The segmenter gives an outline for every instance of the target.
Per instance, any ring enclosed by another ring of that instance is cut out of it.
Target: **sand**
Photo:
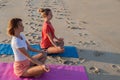
[[[120,5],[120,1],[118,0],[98,0],[100,1],[93,0],[87,1],[89,0],[21,0],[0,0],[0,43],[10,43],[11,38],[6,35],[6,31],[8,20],[14,17],[19,17],[23,19],[23,21],[25,28],[24,33],[30,44],[38,44],[41,38],[41,33],[40,35],[43,20],[40,15],[36,10],[39,8],[45,8],[43,7],[51,8],[54,16],[51,22],[52,22],[56,31],[56,35],[64,38],[66,47],[67,46],[74,46],[76,47],[78,51],[79,57],[78,59],[74,58],[70,58],[60,57],[59,56],[52,58],[54,57],[48,57],[46,63],[58,64],[75,65],[84,65],[88,74],[89,79],[92,80],[120,80],[120,35],[120,30],[119,32],[120,26],[119,28],[120,22],[120,10],[119,12]],[[13,62],[13,56],[11,55],[1,55],[0,58],[0,62]]]

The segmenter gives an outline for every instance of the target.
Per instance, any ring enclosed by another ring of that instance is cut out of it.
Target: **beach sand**
[[[11,38],[7,36],[6,32],[8,21],[9,20],[14,17],[19,17],[23,19],[23,23],[25,27],[24,34],[25,32],[26,37],[30,43],[31,44],[38,44],[41,38],[41,34],[40,34],[43,21],[43,20],[38,12],[37,14],[37,9],[40,8],[48,8],[52,9],[53,15],[52,23],[56,31],[56,35],[64,38],[65,44],[67,46],[75,46],[77,49],[79,55],[78,59],[74,58],[70,58],[60,57],[58,56],[53,58],[48,56],[46,63],[58,64],[75,65],[84,65],[88,74],[89,80],[120,80],[120,35],[120,26],[120,9],[119,11],[120,5],[120,0],[98,0],[100,1],[94,0],[89,0],[91,1],[85,0],[21,0],[0,0],[0,43],[10,43]],[[11,55],[1,55],[0,58],[0,62],[13,62],[13,56]]]

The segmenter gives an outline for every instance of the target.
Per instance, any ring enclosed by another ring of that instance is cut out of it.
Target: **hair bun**
[[[45,11],[44,10],[43,8],[39,8],[41,9],[37,9],[39,10],[37,11],[41,13]]]

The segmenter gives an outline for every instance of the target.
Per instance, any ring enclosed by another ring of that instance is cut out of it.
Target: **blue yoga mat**
[[[76,47],[72,46],[66,46],[64,47],[65,49],[64,53],[58,54],[51,54],[51,56],[55,56],[68,57],[78,58],[78,55]],[[13,52],[10,44],[0,44],[0,54],[13,55]],[[34,48],[40,50],[41,49],[39,45],[35,44],[36,45],[30,45]],[[30,55],[32,56],[38,53],[29,51]]]

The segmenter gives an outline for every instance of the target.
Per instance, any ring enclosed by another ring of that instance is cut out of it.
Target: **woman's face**
[[[21,20],[18,24],[18,29],[21,33],[22,32],[24,31],[24,27],[22,22]]]
[[[51,11],[50,11],[47,17],[48,17],[49,20],[51,20],[53,16]]]

